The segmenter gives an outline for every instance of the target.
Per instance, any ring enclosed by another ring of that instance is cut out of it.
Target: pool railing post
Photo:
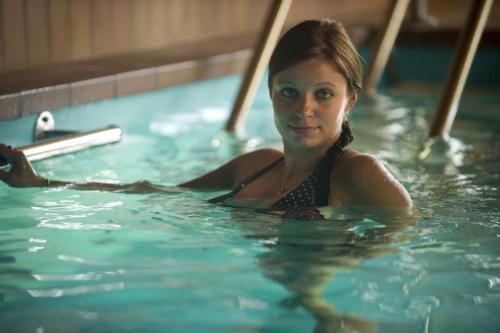
[[[242,82],[239,92],[229,118],[224,130],[233,132],[241,127],[245,115],[250,107],[266,68],[268,62],[270,58],[274,47],[278,40],[282,28],[287,17],[288,12],[293,0],[274,0],[272,5],[264,27],[258,40],[255,52],[251,60]]]
[[[473,3],[465,26],[458,40],[453,62],[449,69],[447,77],[438,105],[433,123],[430,130],[429,137],[441,137],[446,138],[452,126],[458,107],[459,101],[461,97],[475,54],[494,0],[478,0],[471,3]]]
[[[376,44],[369,62],[367,73],[365,79],[365,91],[372,92],[376,89],[388,60],[408,7],[411,0],[393,0],[386,20],[385,25],[378,35]]]

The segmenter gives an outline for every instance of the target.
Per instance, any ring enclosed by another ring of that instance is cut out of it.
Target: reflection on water
[[[121,224],[107,223],[91,224],[86,222],[97,212],[111,210],[122,205],[123,203],[119,201],[115,202],[106,202],[93,205],[84,204],[81,202],[73,200],[60,200],[56,202],[52,201],[46,201],[32,207],[33,210],[43,212],[40,217],[36,218],[39,227],[58,229],[86,230],[91,229],[101,229],[106,230],[121,229]]]
[[[114,291],[124,289],[124,285],[123,281],[118,283],[99,284],[88,286],[83,286],[68,288],[42,289],[44,290],[28,289],[27,291],[31,296],[37,298],[42,297],[57,298],[55,297],[71,296],[90,293]]]
[[[339,272],[344,272],[356,269],[365,259],[372,258],[396,251],[396,244],[408,239],[416,233],[414,229],[415,217],[406,215],[402,216],[379,216],[378,221],[362,217],[381,211],[369,210],[362,212],[358,207],[355,213],[345,208],[337,210],[337,214],[330,212],[332,216],[341,216],[341,220],[311,221],[283,219],[270,224],[250,222],[245,222],[244,214],[235,210],[231,214],[231,219],[246,233],[245,237],[258,240],[267,250],[257,256],[257,261],[266,277],[280,284],[289,291],[289,295],[279,302],[280,306],[291,311],[301,308],[308,312],[315,320],[314,332],[374,332],[377,327],[376,323],[365,318],[356,310],[356,314],[344,313],[335,309],[335,295],[329,295],[333,302],[324,297],[325,286],[335,284],[335,275]],[[422,272],[426,269],[418,265],[412,268],[408,262],[403,269],[407,271],[413,269]],[[377,287],[376,283],[370,286],[372,292]],[[366,293],[363,298],[374,298]],[[394,265],[399,269],[401,263]]]

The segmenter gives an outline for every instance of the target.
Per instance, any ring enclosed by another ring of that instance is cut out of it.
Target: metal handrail
[[[122,134],[122,130],[116,126],[110,126],[110,127],[84,132],[75,133],[62,136],[33,143],[29,145],[18,147],[16,149],[21,150],[30,161],[35,161],[58,155],[80,151],[95,146],[117,142],[121,140]],[[10,164],[5,160],[0,157],[0,167]]]
[[[245,75],[233,108],[225,127],[226,131],[234,132],[240,127],[244,117],[251,105],[254,98],[268,62],[271,56],[274,47],[278,40],[280,32],[286,19],[288,12],[293,0],[274,0],[264,28],[258,41],[258,44]]]

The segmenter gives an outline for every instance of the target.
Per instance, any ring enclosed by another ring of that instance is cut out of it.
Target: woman
[[[275,124],[283,140],[284,152],[271,149],[258,150],[239,156],[217,169],[178,186],[188,188],[233,188],[232,192],[211,201],[218,203],[231,198],[236,199],[259,198],[273,211],[305,211],[316,215],[316,207],[330,205],[337,206],[346,205],[388,207],[411,207],[412,203],[409,195],[400,183],[373,157],[348,148],[353,139],[348,120],[348,114],[356,102],[361,86],[362,68],[360,58],[344,29],[339,23],[329,20],[303,22],[292,28],[280,40],[270,60],[268,84],[274,110]],[[162,191],[166,189],[144,181],[131,184],[84,183],[80,184],[45,179],[36,174],[22,152],[0,145],[0,155],[9,160],[12,168],[9,172],[0,170],[0,179],[12,186],[20,187],[37,186],[70,186],[76,189],[106,190],[138,193]]]

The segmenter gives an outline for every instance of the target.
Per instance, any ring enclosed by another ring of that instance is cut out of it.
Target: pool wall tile
[[[245,71],[251,54],[249,50],[217,55],[194,60],[190,60],[105,76],[32,90],[27,90],[19,93],[0,95],[0,120],[14,119],[20,117],[39,113],[46,110],[53,110],[75,105],[95,102],[100,100],[135,94],[158,89],[165,88],[234,73],[241,73]],[[80,70],[85,70],[84,66]]]
[[[116,97],[129,95],[147,91],[156,89],[156,68],[134,71],[121,74],[118,74],[116,80]]]
[[[21,99],[20,94],[13,94],[9,95],[0,96],[0,120],[4,120],[17,118],[21,116]]]
[[[213,56],[209,58],[203,60],[200,67],[200,73],[202,77],[211,78],[224,75],[228,73],[232,72],[235,67],[239,67],[235,64],[242,65],[238,61],[241,56],[238,52],[238,54],[224,55]],[[247,55],[244,62],[245,66],[243,66],[242,71],[246,70],[246,65],[248,62],[248,57],[251,55]]]
[[[184,84],[195,81],[200,79],[199,72],[198,61],[189,61],[187,62],[179,63],[177,64],[167,65],[159,67],[156,76],[157,88],[164,88]]]
[[[28,91],[21,93],[21,112],[22,116],[25,116],[39,113],[46,110],[50,110],[59,109],[68,106],[70,101],[70,93],[69,84],[64,84],[51,87]]]
[[[232,60],[227,62],[231,65],[230,73],[244,73],[247,69],[249,65],[250,59],[251,61],[252,52],[249,50],[246,50],[235,53]],[[223,74],[226,75],[228,74]]]
[[[94,102],[100,100],[114,98],[115,96],[115,75],[106,77],[82,81],[76,82],[70,84],[70,99],[71,105],[75,105]]]

